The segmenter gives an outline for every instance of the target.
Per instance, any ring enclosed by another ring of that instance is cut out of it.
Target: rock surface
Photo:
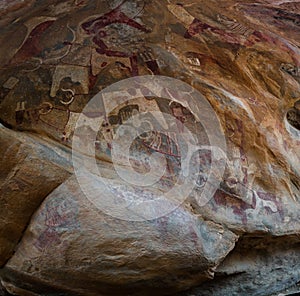
[[[31,216],[38,208],[44,199],[71,174],[72,170],[71,163],[51,149],[48,143],[36,137],[11,131],[2,127],[0,130],[0,142],[1,140],[0,152],[2,156],[0,160],[0,176],[1,180],[0,187],[0,200],[1,206],[0,210],[1,216],[0,235],[0,265],[3,266],[12,255],[25,230],[29,223]]]
[[[0,154],[0,276],[2,288],[15,295],[176,295],[270,295],[300,281],[299,257],[300,207],[300,53],[299,49],[300,1],[235,0],[223,1],[206,0],[182,1],[136,0],[90,1],[84,0],[42,1],[1,1],[0,96]],[[214,146],[222,148],[223,154],[215,153]],[[190,149],[196,147],[197,153],[190,155]],[[150,77],[157,77],[164,87]]]
[[[32,290],[40,293],[44,290],[36,282],[37,278],[51,290],[51,283],[55,283],[54,287],[75,293],[79,291],[84,295],[88,285],[88,292],[92,295],[106,294],[113,295],[119,294],[150,295],[154,293],[171,292],[196,284],[211,277],[213,273],[212,269],[233,249],[237,236],[232,232],[213,222],[207,222],[183,209],[178,209],[168,216],[154,221],[136,222],[117,220],[94,209],[82,193],[76,179],[70,179],[50,194],[34,216],[33,222],[28,228],[24,238],[24,244],[21,244],[16,253],[3,270],[4,274],[11,280],[16,269],[32,279]]]

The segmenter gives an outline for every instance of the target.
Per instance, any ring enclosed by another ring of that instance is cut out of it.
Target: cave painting
[[[273,194],[268,193],[261,191],[252,191],[252,198],[250,202],[241,201],[218,189],[216,193],[213,198],[214,204],[214,209],[217,213],[219,207],[224,208],[230,208],[235,216],[234,215],[235,219],[239,219],[245,226],[249,220],[249,219],[254,220],[261,218],[262,219],[267,215],[276,215],[276,217],[279,217],[279,220],[283,221],[284,214],[283,209],[283,205],[281,201]]]
[[[150,97],[163,97],[164,91],[169,93],[173,90],[162,90],[157,93],[148,94],[147,88],[126,91],[125,98],[133,91],[136,98],[123,104],[122,91],[115,97],[103,95],[103,111],[93,114],[82,114],[78,112],[72,111],[72,105],[78,94],[76,89],[70,88],[62,89],[61,84],[66,77],[74,84],[78,83],[80,90],[80,95],[89,94],[91,83],[91,75],[96,76],[110,63],[116,63],[129,71],[132,76],[139,75],[138,63],[143,63],[153,75],[159,75],[160,71],[158,61],[152,48],[143,46],[136,51],[111,45],[108,39],[111,25],[118,24],[130,27],[138,32],[149,33],[149,29],[126,15],[122,10],[124,1],[116,8],[102,15],[84,20],[80,25],[76,34],[83,30],[82,37],[85,33],[91,40],[94,46],[87,46],[90,59],[86,66],[61,63],[55,65],[50,94],[51,98],[56,98],[59,91],[67,93],[64,99],[58,101],[62,106],[56,106],[54,102],[43,102],[36,108],[27,108],[27,101],[18,101],[15,111],[15,117],[17,125],[22,125],[26,120],[32,123],[40,122],[60,132],[62,141],[70,141],[80,115],[84,117],[84,134],[89,127],[93,132],[100,132],[95,142],[97,151],[111,156],[112,143],[118,126],[125,124],[127,120],[140,113],[148,113],[152,111],[160,112],[160,108],[156,100]],[[219,206],[231,207],[232,211],[245,223],[251,215],[257,216],[263,211],[271,215],[280,212],[281,207],[277,197],[252,188],[254,183],[256,166],[248,162],[247,158],[243,149],[243,142],[240,148],[234,149],[230,159],[226,161],[229,173],[225,178],[223,184],[214,197],[215,204]],[[161,186],[172,187],[181,168],[180,159],[182,155],[180,148],[178,136],[183,132],[183,125],[189,121],[194,124],[197,120],[188,109],[174,99],[168,106],[168,111],[176,120],[176,133],[171,134],[153,131],[137,135],[134,149],[135,153],[132,157],[133,164],[140,169],[147,171],[149,167],[149,160],[152,153],[157,152],[167,156],[167,170],[161,181]],[[235,20],[222,15],[216,16],[222,29],[205,23],[190,14],[182,5],[169,3],[168,7],[175,17],[181,21],[186,28],[184,38],[188,39],[205,32],[215,35],[228,43],[249,46],[262,41],[278,45],[279,40],[275,40],[268,35],[251,29]],[[54,20],[42,21],[35,26],[33,24],[27,39],[33,39],[32,48],[29,48],[26,39],[12,61],[24,60],[41,52],[38,41],[41,36],[52,24]],[[206,182],[211,163],[211,154],[207,151],[201,151],[200,156],[200,162],[195,170],[198,175],[196,186],[201,189]],[[201,54],[189,52],[186,56],[190,64],[198,66],[208,61],[208,57]],[[169,122],[162,115],[137,123],[140,125],[145,124],[152,128],[151,123],[155,119],[161,127],[168,129]],[[59,126],[47,119],[54,111],[64,114],[65,124]],[[51,237],[59,243],[59,239],[53,231],[53,224],[50,217],[46,223],[47,229],[44,234],[44,238]],[[283,64],[281,69],[294,76],[299,75],[297,66]],[[11,90],[18,82],[17,78],[12,77],[2,85]],[[69,48],[74,45],[76,38],[74,30],[69,28],[73,35],[73,40],[65,45]],[[94,124],[96,117],[102,121],[99,127]],[[239,129],[242,134],[241,123],[238,123]],[[112,106],[119,106],[115,110]],[[43,242],[39,248],[43,249]],[[108,115],[106,110],[111,110]],[[145,156],[141,157],[144,152]]]
[[[55,106],[51,103],[45,102],[35,109],[26,109],[26,101],[17,102],[16,113],[16,122],[22,125],[25,119],[35,122],[40,121],[44,124],[49,124],[46,117],[55,110],[64,114],[67,119],[66,124],[61,127],[53,125],[52,127],[61,132],[63,141],[69,141],[75,128],[76,123],[80,115],[84,118],[81,128],[85,128],[83,132],[86,137],[90,128],[92,134],[98,133],[97,139],[93,139],[96,146],[96,153],[104,154],[111,158],[112,142],[115,136],[116,130],[120,125],[127,124],[128,120],[140,113],[149,113],[148,119],[144,117],[142,121],[137,123],[135,127],[147,124],[151,131],[153,119],[164,128],[168,129],[170,123],[163,116],[153,117],[149,112],[153,111],[160,112],[160,108],[150,91],[150,97],[143,95],[147,94],[147,89],[141,90],[129,90],[126,94],[118,93],[120,97],[114,97],[115,102],[113,102],[111,93],[103,96],[103,112],[91,114],[82,114],[70,111],[70,107],[76,98],[76,93],[73,88],[60,90],[66,94],[64,98],[60,100],[61,106]],[[233,127],[229,127],[229,140],[239,141],[240,148],[231,148],[232,153],[227,162],[227,173],[224,177],[222,184],[213,198],[213,207],[217,212],[219,207],[230,208],[236,217],[246,224],[250,217],[261,217],[262,214],[282,216],[282,205],[276,196],[253,188],[257,167],[249,162],[243,148],[243,123],[237,119]],[[134,153],[131,157],[132,165],[141,172],[149,171],[149,160],[153,152],[162,153],[166,158],[167,168],[158,185],[164,190],[171,188],[177,180],[181,167],[181,159],[182,153],[180,149],[179,138],[183,132],[183,124],[195,125],[196,119],[188,109],[176,101],[171,101],[168,105],[168,113],[175,118],[176,133],[161,132],[153,131],[136,135],[137,137],[133,144]],[[198,174],[196,182],[196,188],[201,189],[205,184],[210,173],[211,159],[211,151],[199,151],[198,163],[193,163],[193,173]],[[50,225],[41,238],[41,241],[52,240],[59,244],[59,239]],[[136,98],[123,103],[123,97],[134,91]],[[101,126],[95,126],[94,118],[100,118]],[[46,243],[40,243],[39,247],[41,250]],[[108,114],[105,110],[113,110]],[[115,110],[112,106],[118,106]]]
[[[82,94],[88,94],[89,92],[89,69],[86,67],[77,66],[69,65],[58,65],[55,70],[52,80],[53,80],[51,88],[50,95],[51,97],[55,97],[58,90],[60,86],[61,81],[65,78],[71,78],[72,82],[75,83],[77,82],[80,83],[82,90]]]
[[[161,112],[159,107],[155,99],[147,99],[147,94],[143,93],[141,89],[132,90],[134,91],[134,99],[131,99],[125,102],[125,105],[134,105],[134,104],[139,106],[139,112],[142,113],[146,113],[151,111],[156,112]],[[103,99],[104,109],[107,110],[114,110],[113,106],[122,106],[124,101],[125,97],[131,98],[131,94],[126,91],[122,92],[118,92],[116,96],[114,93],[103,94]],[[166,121],[163,116],[157,116],[156,119],[163,128],[167,129],[167,125]]]
[[[59,132],[62,141],[67,142],[71,139],[71,135],[74,133],[75,127],[80,115],[84,118],[84,125],[95,131],[98,131],[98,127],[95,127],[95,118],[103,116],[103,112],[96,112],[87,114],[83,114],[79,112],[74,112],[70,110],[70,108],[75,99],[76,93],[71,89],[61,89],[60,91],[66,93],[64,100],[60,100],[61,106],[56,106],[55,104],[48,102],[42,102],[38,107],[30,108],[26,108],[27,102],[25,101],[18,101],[15,111],[15,120],[17,125],[30,124],[36,124],[40,123],[43,125],[45,125],[52,130]],[[61,120],[57,120],[58,115]],[[61,124],[61,122],[65,122],[65,124]]]
[[[126,25],[141,32],[148,33],[152,31],[145,26],[139,23],[133,19],[129,17],[122,11],[122,7],[126,0],[119,5],[114,9],[110,11],[99,17],[96,17],[90,20],[84,21],[81,25],[81,27],[87,35],[92,36],[92,41],[96,46],[96,52],[102,55],[105,55],[109,57],[128,58],[130,62],[131,68],[130,66],[132,76],[138,76],[137,55],[134,51],[129,52],[116,49],[112,49],[107,45],[105,41],[106,37],[109,37],[109,26],[113,24],[121,24]]]
[[[260,189],[256,188],[254,182],[256,177],[261,177],[257,175],[258,169],[254,163],[250,163],[244,149],[245,144],[243,135],[244,131],[243,123],[237,119],[230,124],[227,122],[227,131],[229,135],[230,142],[228,144],[232,151],[231,155],[227,161],[227,169],[225,173],[223,182],[215,194],[212,200],[213,209],[217,212],[219,207],[230,209],[234,215],[234,219],[239,219],[245,226],[249,220],[263,219],[265,215],[275,215],[276,219],[283,220],[283,204],[277,196],[271,193],[267,193]],[[239,148],[235,147],[237,141],[240,147]],[[233,145],[230,144],[231,140]]]
[[[228,30],[235,34],[239,35],[243,35],[246,38],[250,37],[254,32],[254,30],[248,27],[241,24],[235,20],[229,18],[224,15],[222,15],[218,14],[217,17],[218,21]]]
[[[133,119],[134,128],[138,128],[142,124],[139,120],[138,115],[140,113],[144,113],[148,118],[147,120],[143,119],[143,124],[146,124],[148,128],[153,129],[153,119],[164,128],[167,128],[167,122],[163,116],[153,116],[151,112],[161,112],[159,107],[155,99],[149,99],[145,98],[140,90],[136,90],[135,94],[136,98],[128,100],[124,104],[122,93],[118,92],[119,97],[115,97],[114,94],[103,94],[103,98],[104,110],[113,110],[108,114],[106,114],[101,127],[100,131],[104,139],[105,143],[101,143],[101,138],[98,142],[98,146],[105,150],[106,154],[110,154],[111,145],[114,137],[116,129],[121,125],[128,124],[127,122],[129,119]],[[136,134],[142,139],[143,135]],[[117,108],[113,108],[113,106],[118,106]],[[124,95],[126,96],[129,94],[125,93]],[[108,152],[107,147],[109,150]]]
[[[122,125],[122,137],[123,141],[127,137],[134,139],[132,143],[132,153],[130,161],[133,166],[140,172],[146,172],[149,168],[149,162],[151,155],[155,152],[162,154],[166,160],[167,169],[158,184],[162,189],[171,188],[176,180],[180,171],[181,153],[179,141],[183,141],[177,137],[183,133],[182,124],[188,122],[191,115],[193,124],[195,120],[191,113],[183,106],[175,102],[170,102],[167,111],[169,115],[175,117],[175,129],[170,126],[174,123],[165,118],[154,98],[145,98],[140,90],[137,94],[137,98],[129,100],[125,103],[121,103],[125,94],[119,93],[120,99],[120,103],[112,102],[112,95],[118,102],[118,98],[111,94],[104,95],[103,99],[105,110],[112,110],[110,113],[106,114],[99,132],[96,143],[96,152],[111,157],[112,142],[115,138],[117,129]],[[122,160],[123,155],[118,155],[118,159]],[[161,130],[156,130],[159,125]],[[161,116],[155,113],[150,112],[158,112]],[[195,164],[196,168],[200,164]],[[114,109],[113,106],[119,106]],[[127,134],[134,132],[132,135]],[[141,112],[143,114],[140,118]]]
[[[55,107],[54,107],[52,103],[46,102],[41,103],[38,107],[32,108],[26,108],[25,106],[27,105],[27,101],[18,101],[17,104],[15,111],[15,117],[16,123],[17,125],[28,124],[36,124],[39,122],[41,122],[59,131],[59,127],[52,125],[43,119],[43,115],[47,115],[48,114],[54,109],[61,110],[59,111],[63,111],[65,110]]]
[[[122,69],[127,69],[131,74],[132,72],[132,65],[130,60],[126,57],[117,57],[119,58],[109,56],[101,55],[94,48],[92,49],[91,58],[91,67],[92,75],[95,77],[104,69],[108,66],[115,63],[116,64]],[[135,73],[137,71],[136,67],[135,69]]]
[[[290,44],[285,40],[276,36],[275,37],[270,33],[265,33],[261,31],[247,29],[247,27],[239,23],[224,16],[218,15],[217,17],[221,25],[227,29],[220,29],[214,26],[208,24],[193,16],[186,10],[182,4],[169,4],[168,7],[170,11],[187,29],[184,35],[185,38],[189,39],[205,32],[214,34],[221,40],[230,44],[236,44],[244,46],[252,46],[257,43],[263,42],[268,44],[285,50],[290,54],[296,66],[300,66],[299,51],[296,47]]]
[[[44,230],[37,239],[34,245],[40,252],[51,246],[56,245],[63,244],[63,240],[61,238],[61,234],[67,231],[70,232],[74,230],[79,229],[80,225],[78,218],[78,209],[77,202],[72,199],[54,198],[56,199],[50,199],[43,207],[41,218],[42,219],[41,224]]]
[[[16,52],[12,59],[10,60],[9,64],[12,65],[23,63],[28,59],[34,57],[39,54],[43,50],[40,44],[40,40],[45,31],[55,22],[56,18],[50,17],[36,17],[25,23],[27,29],[27,33],[25,37],[23,42],[20,47]]]
[[[169,4],[168,7],[171,12],[176,18],[180,20],[182,24],[186,27],[187,31],[185,33],[184,37],[188,39],[191,38],[196,35],[199,34],[203,33],[205,31],[209,31],[214,33],[220,36],[225,36],[227,41],[231,43],[239,43],[238,39],[232,34],[228,33],[223,30],[204,23],[200,20],[191,15],[183,6],[182,4]]]
[[[172,130],[163,132],[153,131],[149,133],[143,137],[141,137],[143,144],[150,149],[165,155],[168,155],[179,159],[182,156],[181,153],[178,136],[182,135],[184,132],[184,123],[186,123],[189,116],[192,116],[194,121],[194,118],[190,112],[184,107],[180,104],[176,102],[169,102],[169,109],[170,113],[175,119],[176,117],[175,124],[175,133],[172,128]],[[173,124],[174,127],[174,122],[168,124]]]
[[[154,55],[151,48],[147,48],[142,51],[139,52],[139,56],[144,63],[145,63],[147,67],[151,72],[152,74],[156,75],[160,75],[160,71],[158,63],[154,56]]]

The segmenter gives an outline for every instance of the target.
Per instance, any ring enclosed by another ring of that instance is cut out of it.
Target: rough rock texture
[[[243,236],[237,244],[235,249],[222,263],[217,269],[215,273],[215,280],[209,283],[206,283],[188,292],[178,294],[178,296],[205,295],[264,295],[269,295],[287,288],[300,281],[299,262],[299,238],[294,236],[275,238],[254,236]],[[295,292],[300,290],[297,288]]]
[[[194,285],[212,276],[211,269],[223,259],[233,247],[237,236],[232,232],[213,222],[206,222],[183,209],[176,210],[170,216],[153,221],[135,222],[117,220],[101,213],[92,207],[80,190],[77,180],[70,179],[51,193],[34,216],[34,220],[27,230],[24,242],[4,269],[4,282],[7,276],[12,279],[15,270],[19,270],[26,275],[30,274],[32,278],[32,291],[43,292],[42,288],[35,282],[37,278],[49,285],[49,279],[55,283],[55,287],[85,294],[85,286],[94,296],[103,293],[113,295],[119,294],[150,295],[157,292],[162,293],[171,292],[183,288],[187,285]]]
[[[204,0],[185,1],[161,0],[89,1],[85,0],[41,1],[1,1],[0,40],[0,123],[0,154],[0,274],[1,284],[9,293],[19,295],[173,295],[270,295],[300,281],[299,255],[300,149],[300,62],[299,47],[300,1],[232,0],[224,1]],[[213,196],[206,196],[206,204],[199,203],[199,197],[208,180],[214,157],[210,149],[203,149],[193,158],[190,172],[195,184],[187,198],[178,206],[176,196],[167,194],[175,184],[185,181],[179,173],[184,167],[181,157],[189,150],[181,143],[185,138],[184,124],[194,135],[198,144],[207,147],[211,142],[204,125],[212,119],[206,108],[198,108],[197,101],[192,101],[193,92],[187,87],[154,90],[138,83],[133,87],[123,87],[123,95],[102,97],[99,104],[91,106],[79,117],[85,106],[100,91],[118,81],[144,75],[159,75],[180,79],[199,92],[218,117],[226,144],[226,158],[222,159],[225,169],[221,177],[218,169],[211,173],[219,185]],[[127,176],[131,165],[138,174],[152,173],[154,178],[162,163],[166,165],[160,180],[150,186],[137,186],[138,178],[131,178],[132,184],[119,176],[115,164],[123,161],[125,150],[113,154],[114,140],[118,138],[118,128],[131,118],[131,127],[141,127],[132,117],[141,112],[149,112],[143,123],[157,122],[157,126],[169,126],[174,118],[176,131],[167,135],[160,132],[141,134],[130,145],[130,160],[124,167]],[[84,155],[89,161],[91,154],[88,144],[94,132],[95,164],[107,182],[100,182],[97,174],[87,166],[83,180],[89,193],[101,188],[98,200],[110,200],[113,205],[125,205],[127,220],[114,218],[109,208],[101,208],[89,199],[74,174],[72,160],[85,167]],[[152,200],[159,200],[161,207],[145,207],[141,221],[129,221],[133,203],[150,205]],[[156,219],[144,218],[170,207],[175,210]],[[82,141],[81,151],[71,151],[78,136]],[[120,96],[137,96],[132,102],[121,103]],[[76,123],[80,118],[86,123],[75,130]],[[162,117],[149,115],[150,111],[163,113]],[[93,126],[93,118],[101,118],[100,124]],[[154,154],[159,157],[157,163],[150,157]]]
[[[70,175],[72,168],[69,161],[56,153],[46,142],[36,137],[26,135],[10,131],[2,127],[0,130],[0,142],[1,140],[0,153],[2,156],[0,160],[0,201],[1,205],[0,212],[1,221],[0,228],[0,263],[1,267],[12,255],[28,224],[32,215],[38,208],[47,195],[66,179]]]

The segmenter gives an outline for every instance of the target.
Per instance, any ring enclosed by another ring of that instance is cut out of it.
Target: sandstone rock
[[[51,149],[47,143],[36,137],[32,137],[8,130],[4,127],[0,127],[0,137],[1,141],[0,152],[2,156],[0,160],[0,210],[1,216],[0,234],[0,264],[2,267],[12,255],[28,224],[32,215],[40,205],[46,196],[67,178],[70,174],[72,169],[67,159],[65,159],[54,150]]]
[[[139,222],[118,220],[102,213],[91,205],[82,192],[76,179],[70,179],[50,194],[34,216],[31,224],[28,228],[16,253],[3,270],[4,280],[8,277],[12,282],[16,271],[29,280],[22,286],[16,280],[15,284],[22,288],[29,284],[33,292],[42,293],[46,284],[51,292],[51,287],[75,293],[80,290],[86,295],[94,295],[105,294],[114,295],[118,294],[147,295],[170,292],[194,285],[213,276],[213,270],[235,245],[236,235],[223,227],[212,222],[205,221],[185,209],[179,208],[168,216],[152,221]]]
[[[97,1],[76,0],[50,1],[5,1],[0,4],[5,16],[1,21],[0,122],[8,128],[1,127],[0,220],[0,277],[4,288],[12,294],[29,295],[49,295],[57,293],[68,295],[125,295],[170,294],[200,286],[182,295],[267,295],[300,281],[297,260],[299,252],[300,148],[300,89],[299,22],[300,6],[297,1],[236,0],[218,1],[129,0]],[[194,155],[189,152],[200,147]]]
[[[270,238],[245,236],[238,243],[234,252],[229,255],[216,270],[214,280],[204,284],[188,292],[185,292],[179,295],[189,296],[194,295],[268,295],[278,295],[278,291],[291,287],[300,280],[300,276],[298,267],[299,255],[298,238],[293,236],[285,237]]]

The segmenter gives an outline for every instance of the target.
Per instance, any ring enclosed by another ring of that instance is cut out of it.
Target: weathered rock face
[[[28,224],[32,215],[37,209],[48,194],[63,182],[71,173],[72,169],[70,161],[66,158],[57,154],[46,142],[36,137],[30,137],[26,134],[22,134],[7,130],[2,127],[0,137],[1,141],[0,152],[2,156],[0,160],[0,173],[1,183],[0,187],[1,201],[1,222],[0,231],[1,235],[0,240],[0,265],[2,265],[12,256],[13,252]]]
[[[0,278],[4,290],[17,295],[139,295],[165,295],[193,289],[181,295],[268,295],[300,281],[299,258],[300,144],[300,63],[299,46],[300,2],[290,1],[176,1],[141,0],[85,1],[29,1],[5,1],[1,2],[0,73],[0,122],[6,127],[0,127],[0,181]]]
[[[56,287],[68,291],[84,291],[88,285],[87,291],[95,295],[103,293],[113,295],[119,294],[152,295],[155,291],[162,292],[171,292],[183,288],[187,285],[194,285],[211,277],[210,270],[220,262],[233,247],[237,236],[232,232],[213,222],[207,222],[183,209],[176,210],[170,216],[151,221],[139,222],[121,221],[105,215],[93,208],[81,191],[76,179],[69,179],[49,196],[36,214],[33,223],[28,227],[25,241],[4,269],[4,281],[7,275],[13,280],[13,271],[18,270],[31,275],[32,279],[31,283],[33,291],[43,292],[42,285],[36,284],[36,278],[49,284],[49,279],[54,282]],[[14,281],[17,286],[19,281]]]
[[[250,236],[244,236],[237,244],[235,250],[222,263],[215,272],[215,280],[201,285],[187,292],[181,293],[175,295],[182,295],[186,296],[197,295],[221,295],[278,295],[278,291],[292,286],[295,282],[299,281],[299,270],[298,265],[299,259],[299,239],[293,236],[272,238],[268,237],[254,237]]]

